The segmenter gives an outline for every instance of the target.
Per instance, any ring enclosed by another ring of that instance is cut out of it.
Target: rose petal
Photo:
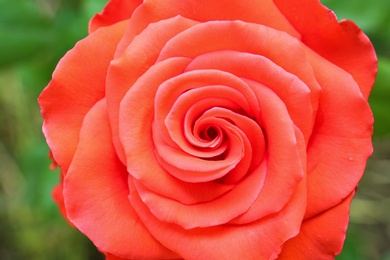
[[[375,52],[373,47],[367,36],[351,21],[345,20],[338,23],[335,14],[318,1],[313,1],[299,0],[295,1],[273,0],[279,9],[301,35],[302,42],[311,48],[316,52],[338,66],[350,73],[358,83],[363,96],[367,99],[375,79],[377,71],[377,61]]]
[[[199,227],[209,227],[224,224],[248,210],[257,197],[263,186],[266,171],[264,163],[227,193],[220,197],[214,200],[209,202],[190,205],[184,205],[172,199],[168,199],[152,192],[143,186],[140,182],[134,181],[135,186],[139,195],[142,200],[149,208],[155,217],[159,218],[162,222],[173,223],[179,225],[185,229],[191,229]]]
[[[303,222],[299,235],[291,239],[284,244],[282,251],[278,259],[282,260],[285,259],[312,259],[314,258],[320,260],[332,259],[341,252],[346,234],[349,218],[350,203],[355,192],[353,192],[339,204],[318,215],[308,219]]]
[[[174,17],[178,15],[200,22],[226,20],[237,20],[265,25],[274,29],[287,32],[297,38],[301,37],[300,36],[282,14],[271,0],[234,1],[228,0],[199,0],[195,1],[179,0],[155,0],[151,1],[145,1],[134,13],[130,22],[130,25],[121,42],[118,47],[118,54],[122,53],[131,42],[133,38],[145,29],[150,24],[162,20]]]
[[[284,242],[298,233],[306,205],[305,201],[306,197],[306,185],[303,180],[299,185],[292,198],[285,208],[278,213],[271,216],[246,225],[229,225],[229,224],[206,228],[198,228],[186,230],[174,224],[165,223],[160,221],[152,214],[147,206],[143,203],[135,190],[131,188],[130,200],[135,209],[140,217],[154,237],[167,247],[176,252],[186,259],[275,259],[279,253]]]
[[[224,50],[230,50],[234,52],[246,52],[263,56],[270,60],[293,75],[295,75],[309,87],[306,91],[300,87],[301,91],[297,92],[306,100],[310,96],[312,110],[317,111],[320,88],[313,75],[312,69],[305,55],[304,47],[301,42],[287,34],[261,25],[244,23],[240,21],[214,21],[196,25],[173,38],[166,44],[159,57],[159,61],[163,60],[170,57],[185,57],[196,58],[207,53],[211,53]],[[313,121],[313,117],[302,121],[302,116],[296,117],[296,113],[292,113],[301,127],[305,135],[306,141],[308,141]],[[256,75],[257,71],[252,68],[245,67],[245,63],[241,57],[241,62],[231,66],[233,75],[237,71],[241,73],[245,77],[247,73],[243,69],[237,68],[239,63],[249,71],[249,77],[261,78],[262,74]],[[260,69],[269,67],[268,70],[275,73],[278,69],[266,62],[266,59],[258,60],[252,59],[251,62],[255,64],[259,62],[265,65],[254,65]],[[267,77],[267,74],[265,80],[272,86],[276,86],[275,77]],[[279,94],[283,94],[283,88],[279,88]],[[292,100],[285,95],[286,100]],[[286,102],[291,106],[292,102]],[[300,81],[295,79],[297,84]],[[300,66],[295,66],[295,64],[300,64]],[[279,72],[284,71],[279,68]],[[279,87],[273,87],[277,90]],[[289,77],[289,81],[293,79]]]
[[[323,90],[320,100],[320,104],[312,136],[308,146],[308,208],[306,217],[310,217],[338,204],[354,190],[364,171],[367,159],[372,153],[371,137],[373,129],[373,117],[369,106],[351,75],[308,49],[307,55],[313,67],[315,75]]]
[[[233,187],[232,185],[223,184],[212,182],[199,184],[183,182],[173,177],[158,164],[155,154],[155,149],[152,137],[152,127],[154,104],[149,100],[153,100],[160,85],[168,79],[181,74],[190,61],[188,58],[174,58],[159,63],[153,66],[143,75],[139,79],[128,92],[121,103],[120,118],[121,123],[119,127],[121,141],[126,153],[128,172],[135,178],[143,183],[146,187],[163,196],[176,199],[185,204],[191,204],[214,199],[225,193]]]
[[[157,155],[156,153],[157,159],[162,167],[167,170],[168,173],[185,182],[204,182],[216,180],[222,177],[237,166],[244,155],[244,150],[250,144],[244,145],[244,141],[234,128],[233,129],[226,124],[226,120],[218,119],[213,119],[212,122],[206,122],[207,125],[214,124],[219,125],[226,135],[226,138],[230,143],[224,158],[220,160],[207,160],[190,155],[182,151],[183,150],[173,148],[161,141],[161,138],[155,138],[156,132],[154,130],[154,137]]]
[[[152,24],[133,40],[123,55],[113,61],[108,71],[106,95],[110,122],[112,127],[114,144],[119,157],[125,163],[125,155],[119,139],[119,109],[120,103],[128,90],[147,69],[154,64],[162,48],[168,40],[177,34],[187,29],[195,24],[195,22],[179,16],[167,20]]]
[[[259,24],[247,23],[240,21],[212,21],[203,23],[196,25],[173,38],[165,45],[160,54],[158,61],[164,60],[170,57],[189,57],[194,58],[204,53],[221,50],[226,50],[239,51],[262,55],[272,60],[278,60],[277,64],[289,64],[291,67],[291,61],[295,63],[299,61],[291,59],[298,57],[300,61],[305,58],[301,43],[295,38],[286,33]],[[299,52],[293,55],[290,50],[296,50]],[[307,62],[303,62],[303,65],[307,65]],[[299,67],[294,69],[299,71]]]
[[[65,55],[58,65],[53,74],[53,78],[49,84],[40,95],[39,102],[44,120],[43,132],[50,147],[54,158],[65,175],[71,161],[78,142],[79,131],[85,115],[94,104],[105,96],[105,82],[107,69],[115,51],[118,42],[125,29],[125,23],[119,23],[103,29],[91,34],[84,39],[78,42],[74,48]]]
[[[298,183],[300,183],[305,173],[305,169],[306,159],[301,151],[306,149],[302,133],[297,132],[292,122],[282,101],[278,98],[276,94],[266,87],[258,83],[249,81],[249,82],[259,101],[261,112],[257,121],[260,122],[266,138],[267,148],[265,159],[267,166],[267,173],[264,186],[259,196],[248,212],[235,219],[232,223],[244,224],[266,216],[279,211],[283,208],[290,199]]]
[[[253,116],[259,112],[258,106],[255,96],[252,91],[243,80],[231,74],[222,71],[214,70],[197,70],[183,74],[168,80],[161,85],[157,91],[155,103],[155,121],[160,133],[166,142],[174,147],[178,145],[171,140],[173,137],[171,131],[181,126],[176,125],[181,121],[170,120],[171,114],[182,114],[188,109],[183,109],[189,102],[191,103],[201,98],[212,97],[218,97],[239,104],[246,113]],[[203,87],[212,85],[223,85],[217,89],[213,88],[208,91]]]
[[[63,189],[63,183],[62,185],[63,180],[63,176],[61,176],[60,184],[57,185],[53,188],[52,193],[52,197],[55,202],[57,205],[62,215],[70,225],[74,227],[74,224],[69,220],[67,212],[65,206],[64,202]]]
[[[113,255],[108,253],[104,253],[105,257],[105,260],[129,260],[126,258],[124,258]]]
[[[190,123],[193,127],[195,132],[209,127],[223,129],[226,136],[222,142],[229,142],[229,149],[222,160],[218,159],[203,160],[209,156],[198,159],[196,155],[174,148],[163,142],[159,137],[156,130],[154,128],[154,138],[157,151],[159,155],[164,161],[159,161],[167,170],[178,178],[188,181],[204,181],[208,179],[212,180],[220,177],[228,171],[228,176],[225,176],[223,182],[236,182],[247,173],[251,164],[253,169],[258,166],[262,158],[264,151],[264,142],[262,132],[259,126],[254,123],[250,124],[250,129],[247,123],[253,120],[231,111],[223,109],[212,109],[207,111],[194,122]],[[218,86],[210,86],[188,91],[180,96],[175,105],[178,103],[189,104],[200,97],[192,92],[200,92],[212,96],[227,92],[226,88]],[[237,93],[233,93],[221,95],[225,97],[222,101],[213,99],[214,103],[208,104],[208,106],[224,107],[230,103],[224,103],[225,99],[230,99],[235,102],[241,103],[238,98],[232,99],[233,97],[237,97]],[[170,118],[171,112],[166,120],[177,126],[173,128],[180,128],[180,124],[183,120],[179,118]],[[256,157],[252,163],[252,145],[255,146],[253,152]],[[253,139],[251,144],[248,138],[247,133]],[[207,154],[207,150],[201,150],[199,153]],[[177,112],[187,111],[187,109],[181,109]],[[235,135],[241,136],[237,141]],[[235,158],[240,160],[237,165],[237,160],[231,160]],[[216,157],[212,150],[209,152]],[[182,99],[185,95],[189,99]],[[226,166],[234,166],[234,168],[228,167]],[[241,153],[243,148],[244,155]],[[235,149],[236,153],[232,153]],[[202,162],[204,166],[200,166]],[[164,162],[170,162],[169,164]]]
[[[307,75],[312,75],[312,69],[306,58],[302,59],[298,53],[302,50],[298,46],[298,50],[291,51],[292,54],[288,54],[289,56],[294,55],[296,60],[300,62],[299,71],[294,71],[295,75],[285,70],[292,70],[296,63],[286,64],[282,63],[283,67],[263,56],[243,52],[231,51],[218,51],[206,53],[198,56],[192,61],[186,69],[190,71],[194,70],[215,69],[226,71],[244,79],[249,79],[261,83],[274,91],[285,104],[293,121],[299,128],[304,135],[307,143],[310,137],[314,123],[315,115],[316,109],[317,111],[320,88],[314,77]],[[279,63],[279,60],[274,61]]]
[[[182,150],[194,156],[205,158],[211,158],[223,154],[227,148],[227,142],[221,129],[217,126],[213,127],[202,124],[198,124],[194,125],[202,112],[216,106],[232,109],[239,109],[239,105],[238,105],[232,101],[221,98],[205,98],[195,102],[187,109],[179,111],[173,114],[171,113],[165,120],[166,124],[169,129],[169,135],[177,146]],[[209,129],[212,129],[216,132],[216,136],[209,136],[208,133]],[[164,139],[164,142],[171,144]],[[158,134],[162,134],[160,130]]]
[[[177,256],[156,241],[144,227],[137,216],[127,198],[130,191],[127,184],[128,174],[125,167],[121,164],[116,155],[111,140],[111,132],[107,116],[105,99],[95,105],[86,116],[80,132],[80,140],[74,158],[64,179],[64,192],[65,204],[69,218],[74,225],[82,232],[89,237],[100,250],[113,254],[120,257],[135,258],[149,257],[163,259]]]
[[[244,153],[246,153],[237,166],[225,176],[222,178],[223,183],[235,183],[239,181],[248,173],[250,173],[259,166],[262,161],[263,161],[266,147],[265,138],[262,130],[258,123],[251,118],[239,114],[230,110],[223,108],[215,107],[205,112],[203,116],[206,117],[212,116],[213,117],[221,118],[230,122],[239,129],[242,133],[242,137],[245,145],[247,141],[249,147],[245,147]]]
[[[97,14],[90,20],[89,27],[89,33],[93,32],[101,27],[109,26],[123,20],[129,19],[134,11],[138,6],[142,4],[143,0],[110,0],[104,8],[101,14]]]
[[[238,1],[222,0],[207,0],[189,1],[183,0],[179,1],[175,0],[156,0],[152,1],[147,1],[143,7],[151,12],[166,15],[168,14],[175,15],[179,14],[190,19],[192,19],[203,22],[213,20],[240,20],[251,23],[263,24],[275,29],[288,32],[297,36],[298,35],[288,22],[281,14],[279,10],[271,0]]]

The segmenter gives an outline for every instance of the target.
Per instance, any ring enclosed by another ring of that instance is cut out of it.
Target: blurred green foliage
[[[0,0],[0,259],[102,259],[101,255],[86,238],[63,220],[51,198],[51,190],[58,181],[58,171],[53,172],[49,168],[48,149],[41,131],[42,120],[39,111],[37,100],[39,94],[51,78],[51,74],[59,60],[78,40],[86,36],[89,18],[95,13],[100,11],[106,1],[50,0]]]
[[[36,99],[49,80],[58,61],[78,40],[86,36],[89,18],[104,6],[106,0],[0,0],[0,259],[103,259],[87,239],[63,220],[50,196],[52,187],[58,182],[58,172],[49,170],[48,149],[41,131],[42,121]],[[370,259],[390,260],[390,173],[390,17],[390,0],[322,0],[323,3],[335,11],[339,19],[347,18],[355,21],[370,37],[377,51],[379,59],[379,70],[376,85],[370,97],[370,101],[375,117],[375,152],[368,165],[367,170],[351,209],[351,221],[344,250],[337,260]]]

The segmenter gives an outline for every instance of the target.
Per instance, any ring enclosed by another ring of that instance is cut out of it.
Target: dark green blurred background
[[[41,131],[42,120],[36,100],[39,94],[48,82],[58,60],[80,39],[86,36],[88,20],[96,12],[100,11],[106,0],[0,0],[0,259],[102,259],[87,239],[63,220],[51,198],[51,189],[58,181],[58,172],[49,170],[48,149]],[[357,259],[390,259],[390,0],[322,0],[323,3],[335,11],[339,19],[347,18],[353,20],[368,34],[375,46],[379,59],[379,72],[376,85],[369,99],[375,116],[374,154],[370,160],[365,174],[351,208],[351,221],[344,249],[338,260]]]

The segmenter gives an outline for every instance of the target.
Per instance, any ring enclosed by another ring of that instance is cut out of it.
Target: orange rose
[[[65,55],[56,68],[52,80],[39,98],[44,121],[43,130],[55,161],[61,168],[61,182],[52,193],[65,217],[91,240],[110,259],[331,259],[341,251],[348,222],[350,203],[372,150],[371,141],[373,118],[367,101],[376,73],[376,56],[370,41],[355,24],[349,21],[337,22],[335,15],[316,0],[254,0],[250,1],[200,0],[111,0],[102,12],[90,21],[90,34]]]

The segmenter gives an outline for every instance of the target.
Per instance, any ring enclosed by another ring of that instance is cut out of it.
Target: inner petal
[[[285,104],[292,119],[305,136],[306,142],[308,142],[313,128],[315,112],[317,108],[320,88],[315,78],[307,76],[313,74],[311,67],[302,66],[298,74],[289,73],[288,68],[284,68],[267,58],[260,55],[241,52],[228,50],[211,52],[200,55],[193,60],[186,69],[188,70],[211,69],[216,69],[228,72],[244,79],[250,85],[249,80],[261,83],[269,88],[278,95],[278,96]]]
[[[157,158],[159,162],[165,170],[177,178],[187,182],[202,182],[215,180],[223,176],[236,167],[244,155],[245,145],[240,133],[236,129],[232,127],[230,123],[225,120],[217,118],[205,118],[203,123],[209,125],[218,125],[225,132],[228,143],[228,148],[221,160],[206,160],[189,154],[181,150],[171,146],[158,137],[158,133],[154,127],[153,136]]]
[[[240,180],[244,176],[256,169],[259,164],[263,161],[266,148],[266,144],[264,135],[262,130],[259,124],[251,118],[234,112],[225,108],[215,107],[205,112],[201,117],[215,117],[224,119],[229,121],[232,125],[236,126],[239,130],[245,145],[244,156],[236,167],[225,176],[223,178],[223,183],[234,183]]]
[[[220,148],[223,140],[220,135],[215,136],[215,138],[202,138],[201,135],[207,136],[208,135],[202,132],[205,128],[199,129],[195,123],[198,118],[207,110],[214,107],[225,107],[232,110],[238,111],[242,110],[240,104],[245,104],[247,101],[241,93],[229,87],[223,86],[208,86],[190,90],[179,96],[169,112],[165,120],[165,126],[171,139],[177,144],[173,146],[182,149],[188,153],[198,156],[207,157],[207,152],[215,152],[216,149]]]
[[[159,86],[155,99],[154,120],[159,131],[163,139],[173,147],[177,147],[179,145],[173,141],[169,130],[168,130],[166,121],[169,113],[173,114],[176,113],[182,114],[190,108],[185,109],[186,104],[179,102],[175,110],[172,108],[182,97],[192,104],[196,101],[202,98],[213,97],[225,97],[229,100],[230,95],[226,95],[227,91],[231,94],[235,91],[233,96],[240,101],[240,106],[248,115],[253,115],[258,113],[257,100],[253,92],[243,80],[229,73],[216,70],[197,70],[188,72],[168,80]],[[219,86],[218,88],[224,87],[224,90],[215,88],[208,90],[194,90],[203,88],[206,86]],[[176,123],[182,124],[182,120]],[[172,123],[175,124],[174,119]]]
[[[154,103],[149,101],[154,99],[157,90],[163,82],[182,73],[184,68],[188,65],[190,59],[184,58],[173,58],[154,65],[137,80],[127,93],[121,102],[119,118],[120,119],[119,130],[121,143],[126,153],[126,161],[128,173],[133,177],[140,181],[147,187],[154,192],[163,196],[174,199],[184,204],[193,204],[213,200],[219,197],[232,189],[234,185],[213,182],[197,183],[184,182],[170,175],[158,162],[156,158],[154,142],[152,134],[153,113]]]

